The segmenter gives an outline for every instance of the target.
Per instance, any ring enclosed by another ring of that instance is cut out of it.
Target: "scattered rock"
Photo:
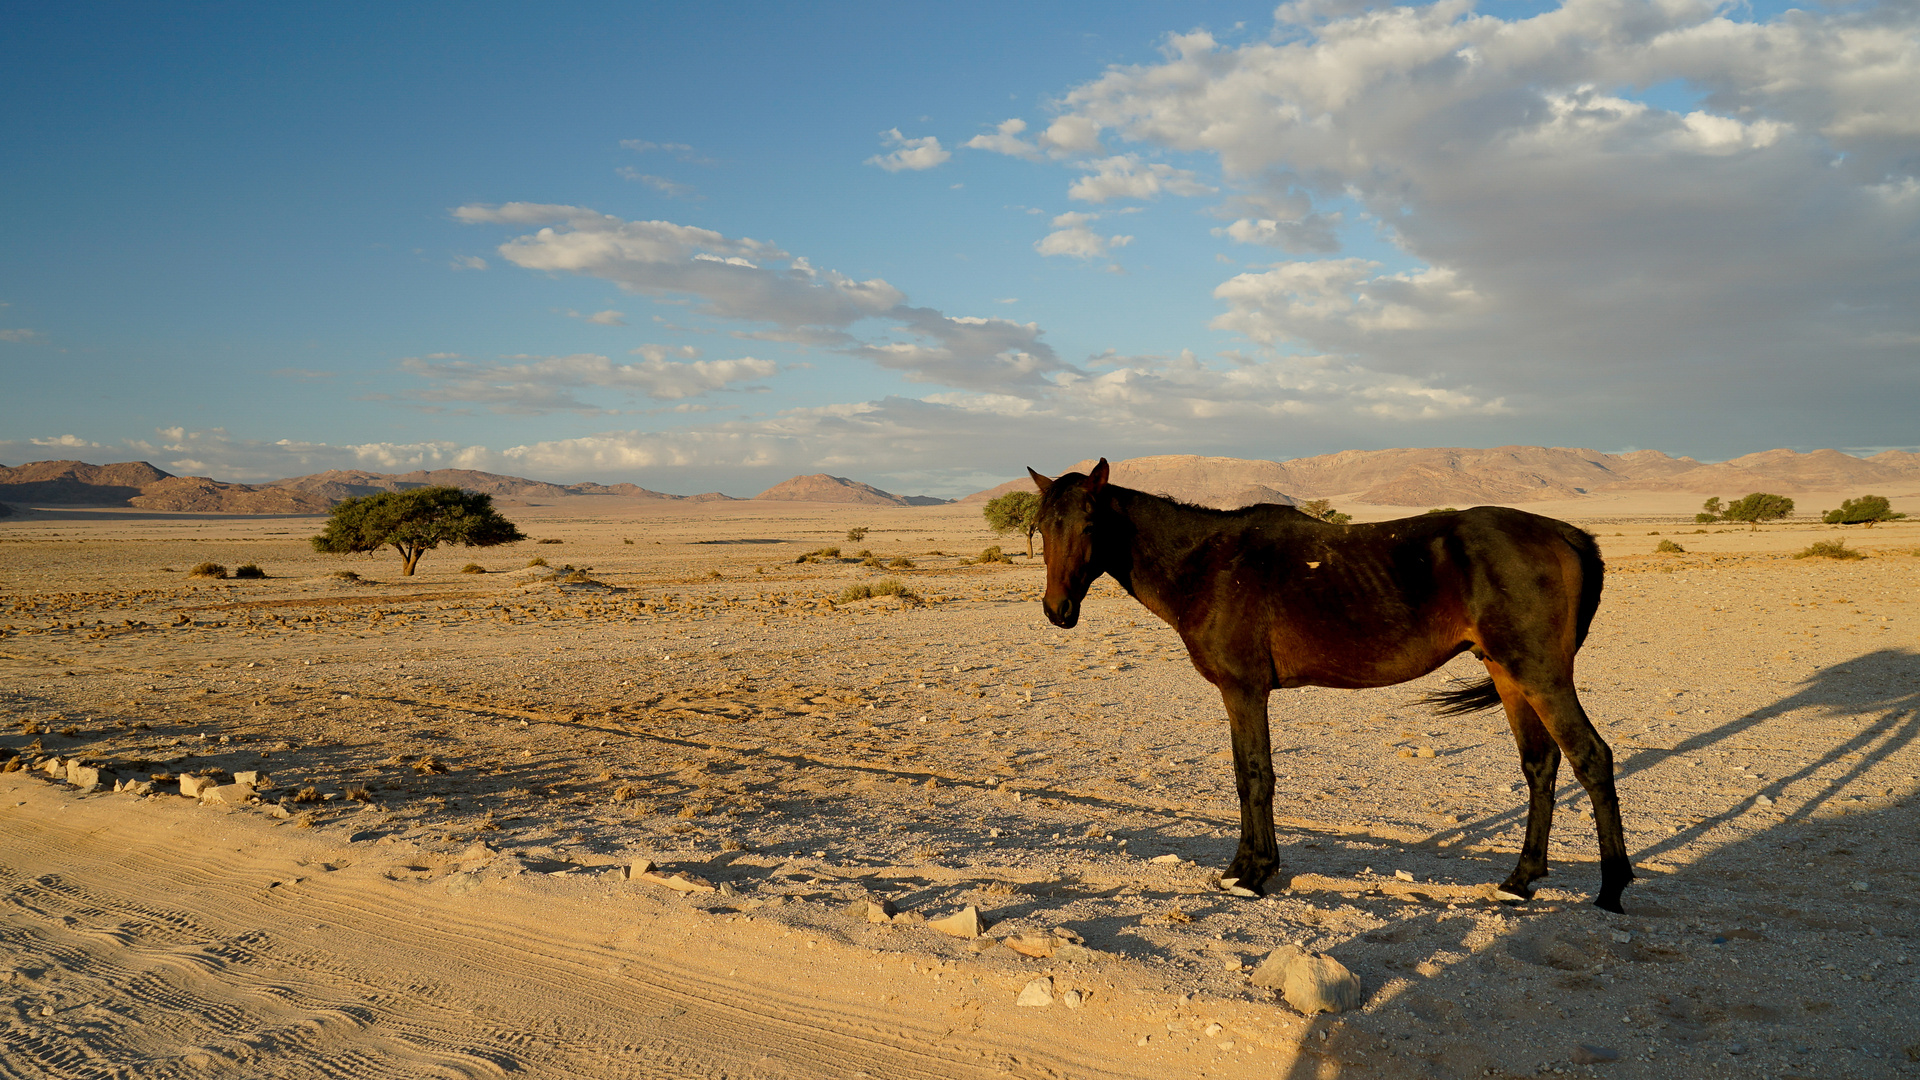
[[[1150,863],[1161,864],[1177,864],[1181,862],[1181,857],[1177,854],[1170,853],[1154,857],[1148,860]]]
[[[1027,1007],[1048,1007],[1054,1002],[1052,977],[1043,977],[1031,981],[1025,985],[1016,998],[1015,1005]]]
[[[624,877],[629,880],[637,879],[649,873],[655,869],[655,864],[650,860],[642,859],[634,862],[625,870]]]
[[[1617,1061],[1620,1056],[1619,1051],[1608,1047],[1586,1044],[1578,1044],[1569,1059],[1576,1064],[1595,1064]]]
[[[1056,950],[1062,942],[1050,934],[1029,934],[1011,936],[1001,940],[1001,944],[1021,955],[1036,958],[1048,958],[1053,956]]]
[[[657,872],[649,872],[638,875],[635,879],[686,894],[713,892],[718,891],[712,883],[693,875],[680,871],[670,876]]]
[[[1864,880],[1856,880],[1850,883],[1849,888],[1854,891],[1865,892],[1870,890],[1870,883]]]
[[[1062,1004],[1071,1009],[1079,1008],[1084,1003],[1085,997],[1080,991],[1070,990],[1061,995]]]
[[[237,806],[246,805],[257,794],[250,785],[236,783],[232,784],[204,787],[200,793],[200,800],[203,805],[220,805]]]
[[[59,757],[54,757],[45,760],[39,767],[48,775],[57,779],[65,779],[68,763],[67,759]]]
[[[1765,806],[1771,806],[1775,803],[1774,799],[1764,794],[1756,795],[1755,801],[1758,805]]]
[[[104,785],[113,782],[114,777],[111,772],[97,767],[84,765],[77,759],[70,759],[66,769],[66,779],[68,783],[80,788],[82,792],[91,792],[99,789]]]
[[[1611,937],[1614,942],[1622,944],[1629,943],[1632,939],[1632,935],[1629,931],[1615,930],[1611,932]]]
[[[152,794],[154,789],[154,783],[150,780],[122,781],[117,780],[115,784],[115,791],[136,796],[144,796]]]
[[[1105,954],[1075,942],[1063,942],[1056,947],[1053,958],[1059,960],[1073,962],[1094,962],[1105,958]]]
[[[285,806],[277,803],[267,807],[265,812],[270,817],[280,820],[286,820],[292,818],[292,811]]]
[[[949,935],[965,939],[979,938],[986,928],[986,924],[980,915],[976,906],[970,905],[953,915],[937,920],[932,920],[927,923],[928,927]]]
[[[866,903],[865,917],[870,924],[884,924],[890,922],[897,913],[891,901],[884,899],[870,900]]]
[[[214,778],[188,775],[183,775],[179,778],[180,794],[185,797],[198,799],[206,791],[218,785]]]
[[[1414,875],[1408,871],[1395,869],[1394,876],[1397,880],[1411,882],[1415,880]]]
[[[1253,973],[1251,980],[1256,986],[1280,991],[1288,1004],[1303,1014],[1311,1016],[1321,1012],[1338,1013],[1357,1008],[1362,1000],[1359,980],[1338,961],[1322,954],[1307,953],[1292,945],[1284,945],[1272,951]]]
[[[928,923],[923,913],[915,911],[907,911],[898,913],[892,917],[892,923],[906,925],[922,925]]]
[[[263,790],[271,787],[270,779],[267,774],[254,770],[246,770],[234,774],[234,783],[239,784],[246,784],[258,790]]]

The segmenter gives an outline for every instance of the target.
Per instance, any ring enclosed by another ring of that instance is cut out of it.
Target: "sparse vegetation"
[[[357,572],[349,570],[339,570],[334,572],[331,576],[339,580],[350,582],[362,580]]]
[[[228,569],[223,565],[211,561],[198,563],[189,569],[188,574],[192,577],[214,579],[225,579],[229,576]]]
[[[544,558],[538,557],[534,557],[527,562],[526,568],[545,567],[550,565]]]
[[[847,541],[851,543],[857,543],[865,539],[870,530],[866,527],[856,527],[848,530],[846,536]]]
[[[1006,563],[1010,564],[1014,561],[1005,554],[1000,546],[996,545],[984,549],[974,563]]]
[[[1864,553],[1846,546],[1845,540],[1817,541],[1793,557],[1799,559],[1818,557],[1840,560],[1852,560],[1865,558]]]
[[[554,538],[543,538],[536,541],[537,545],[555,545],[563,543],[562,539]]]
[[[1458,512],[1457,508],[1452,507],[1430,508],[1425,514],[1434,514]]]
[[[623,538],[622,543],[624,545],[631,546],[635,543],[632,539],[628,538]]]
[[[491,496],[450,486],[434,486],[348,499],[334,507],[323,533],[310,541],[316,551],[338,554],[371,552],[392,544],[402,557],[404,576],[412,576],[423,554],[441,545],[492,546],[526,539],[516,526],[493,509]]]
[[[1329,524],[1342,525],[1352,522],[1351,515],[1335,510],[1328,499],[1317,499],[1295,506],[1299,511]]]
[[[1722,516],[1724,520],[1747,523],[1756,528],[1759,523],[1786,518],[1794,512],[1795,504],[1791,498],[1775,494],[1757,492],[1751,493],[1728,505]]]
[[[1679,544],[1669,539],[1662,539],[1656,547],[1654,552],[1665,554],[1685,554],[1685,548]]]
[[[835,603],[850,603],[878,597],[895,596],[907,602],[918,602],[921,598],[896,579],[888,578],[877,582],[855,584],[842,591],[836,598]]]
[[[462,574],[483,574],[487,573],[486,569],[479,564],[470,562],[460,569]]]
[[[1888,498],[1881,496],[1868,494],[1855,499],[1845,499],[1839,508],[1825,513],[1822,520],[1828,524],[1863,524],[1870,527],[1877,522],[1897,520],[1907,517],[1905,513],[1892,512]]]
[[[904,557],[896,557],[887,563],[888,569],[908,570],[915,569],[916,565],[912,560]]]
[[[1720,497],[1712,497],[1705,501],[1701,512],[1695,515],[1695,524],[1706,524],[1723,520],[1725,508]]]
[[[562,580],[568,583],[582,584],[587,583],[591,583],[593,580],[585,570],[575,569],[565,575]]]
[[[233,573],[235,579],[264,579],[268,577],[264,570],[255,563],[247,563],[236,568]]]
[[[1027,540],[1027,554],[1031,559],[1033,552],[1033,537],[1038,530],[1037,517],[1040,504],[1039,496],[1034,491],[1011,491],[990,500],[983,508],[983,514],[989,527],[998,535],[1024,534]]]
[[[717,569],[711,569],[706,573],[706,578],[710,580],[719,580],[723,578],[722,572]]]
[[[842,550],[836,546],[819,548],[795,558],[795,563],[810,563],[824,561],[830,559],[840,559]]]

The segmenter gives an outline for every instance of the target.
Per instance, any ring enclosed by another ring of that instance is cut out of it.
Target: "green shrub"
[[[979,563],[1006,563],[1010,564],[1014,561],[1003,552],[1002,548],[998,545],[985,548],[974,562]]]
[[[1427,514],[1434,514],[1458,512],[1456,507],[1443,507],[1441,508],[1432,508],[1425,512]]]
[[[840,559],[842,550],[836,546],[819,548],[797,557],[794,561],[798,563],[810,563],[822,561],[829,559]]]
[[[1855,499],[1845,499],[1839,509],[1826,512],[1823,516],[1823,521],[1828,524],[1864,524],[1870,527],[1877,522],[1904,519],[1907,514],[1892,512],[1888,498],[1881,496],[1868,494]]]
[[[1662,539],[1655,549],[1656,553],[1675,554],[1684,554],[1686,549],[1672,540]]]
[[[264,579],[268,576],[258,564],[248,563],[236,568],[233,575],[237,579]]]
[[[466,574],[483,574],[487,573],[486,569],[477,563],[468,563],[461,569],[461,573]]]
[[[1844,540],[1817,541],[1793,557],[1797,559],[1813,557],[1821,557],[1840,560],[1848,560],[1861,559],[1866,557],[1863,553],[1847,547]]]
[[[1040,504],[1039,496],[1033,491],[1017,490],[1002,494],[986,503],[982,512],[989,527],[998,535],[1024,534],[1027,538],[1029,558],[1031,557],[1033,536],[1038,530],[1037,516]]]
[[[910,570],[916,568],[916,564],[911,560],[905,557],[896,557],[887,563],[887,567],[891,569]]]
[[[199,563],[190,568],[188,576],[215,579],[225,579],[229,576],[227,568],[220,564],[208,561]]]
[[[848,529],[846,536],[847,541],[851,543],[856,543],[862,540],[868,535],[869,530],[866,526]]]

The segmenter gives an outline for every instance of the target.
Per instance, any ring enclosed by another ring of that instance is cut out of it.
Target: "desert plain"
[[[0,1077],[574,1076],[589,1077],[1876,1077],[1920,1075],[1919,864],[1920,524],[1694,526],[1695,495],[1526,504],[1597,534],[1609,565],[1606,592],[1577,671],[1584,704],[1614,751],[1636,881],[1619,916],[1592,908],[1598,857],[1584,795],[1563,769],[1550,876],[1527,905],[1491,897],[1518,853],[1525,787],[1501,716],[1434,717],[1415,697],[1480,671],[1468,656],[1417,682],[1373,691],[1283,690],[1272,701],[1282,872],[1262,899],[1219,891],[1239,830],[1221,705],[1169,629],[1104,579],[1072,632],[1042,618],[1040,561],[985,528],[977,506],[890,507],[748,502],[649,505],[598,496],[502,508],[539,544],[433,551],[410,579],[391,552],[344,559],[310,551],[322,518],[49,508],[0,519],[0,754],[19,764],[0,776],[0,963],[10,1004],[0,1022]],[[1288,943],[1338,959],[1361,981],[1359,1009],[1304,1017],[1250,978],[1264,956]],[[264,773],[255,799],[222,804],[180,796],[180,778]],[[76,788],[39,764],[75,758],[153,793]],[[202,561],[262,567],[260,580],[189,578]],[[1866,559],[1792,558],[1811,542],[1843,538]],[[976,938],[930,925],[971,907],[986,925]],[[850,599],[849,587],[886,578],[914,595]],[[990,543],[1019,553],[1011,564],[971,562]]]

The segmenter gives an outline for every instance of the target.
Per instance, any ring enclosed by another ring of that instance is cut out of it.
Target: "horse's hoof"
[[[1619,895],[1609,896],[1602,894],[1593,902],[1596,907],[1614,914],[1625,914]]]

